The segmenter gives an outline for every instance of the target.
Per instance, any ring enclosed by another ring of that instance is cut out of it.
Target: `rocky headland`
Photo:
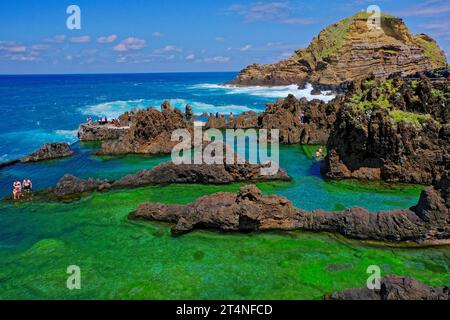
[[[412,300],[416,301],[423,300],[450,300],[450,291],[449,287],[430,287],[413,279],[397,276],[387,276],[381,279],[381,286],[379,290],[371,290],[366,287],[364,288],[349,289],[341,292],[337,292],[325,297],[326,300],[361,300],[365,301],[372,300]]]
[[[22,158],[3,163],[0,164],[0,168],[13,165],[19,163],[24,163],[37,162],[67,157],[71,156],[74,152],[71,149],[68,143],[46,143],[36,151]]]
[[[295,208],[289,200],[283,197],[273,195],[265,197],[253,184],[241,188],[238,194],[230,193],[219,193],[209,196],[202,197],[195,202],[185,206],[154,203],[145,203],[129,216],[134,219],[169,222],[175,224],[172,231],[175,236],[197,229],[215,229],[223,231],[244,232],[251,232],[275,230],[280,231],[304,230],[308,231],[337,233],[350,238],[365,240],[373,240],[387,242],[415,242],[425,244],[449,243],[450,235],[450,216],[449,181],[448,176],[435,187],[430,187],[423,191],[417,206],[410,209],[379,212],[371,212],[362,208],[349,209],[342,212],[327,212],[322,210],[310,211]]]
[[[404,76],[435,69],[447,67],[447,61],[444,53],[433,39],[424,34],[412,35],[402,20],[386,14],[382,14],[380,28],[367,22],[371,14],[365,13],[360,13],[342,20],[326,28],[315,37],[307,48],[296,51],[292,57],[274,64],[262,65],[255,64],[248,66],[230,84],[243,86],[254,85],[265,85],[269,86],[297,84],[304,88],[306,83],[311,83],[318,89],[330,89],[338,91],[346,88],[349,81],[357,82],[366,78],[369,74],[373,74],[378,78],[385,78],[392,74],[399,73]]]

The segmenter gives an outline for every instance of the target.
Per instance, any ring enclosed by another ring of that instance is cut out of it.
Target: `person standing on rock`
[[[15,181],[13,184],[13,199],[15,200],[19,200],[21,196],[22,186],[20,182],[21,181]]]
[[[24,179],[22,185],[25,193],[29,194],[31,192],[32,188],[32,181],[29,179]]]

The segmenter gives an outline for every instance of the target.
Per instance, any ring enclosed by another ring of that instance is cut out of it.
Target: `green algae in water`
[[[428,248],[396,248],[351,241],[334,235],[299,232],[254,234],[227,234],[199,231],[177,238],[170,236],[170,226],[166,224],[133,222],[126,218],[141,202],[157,200],[166,203],[188,203],[203,195],[221,191],[237,191],[240,185],[220,186],[174,186],[152,187],[93,195],[74,203],[26,203],[18,206],[2,205],[0,219],[0,299],[216,299],[321,299],[325,293],[352,287],[364,287],[367,277],[366,270],[369,265],[380,265],[387,273],[409,276],[431,285],[444,285],[449,283],[450,248],[446,247]],[[82,290],[69,291],[66,287],[68,265],[80,265]]]

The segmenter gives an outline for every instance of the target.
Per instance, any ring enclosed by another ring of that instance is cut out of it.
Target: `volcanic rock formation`
[[[195,202],[185,206],[151,203],[143,204],[130,217],[134,219],[138,219],[169,222],[175,224],[172,230],[175,235],[182,234],[196,229],[210,228],[225,231],[243,232],[277,230],[289,231],[294,230],[306,230],[318,232],[330,232],[339,233],[350,238],[393,242],[406,241],[412,241],[424,243],[448,243],[450,237],[449,182],[447,177],[439,186],[427,188],[423,193],[417,206],[409,210],[397,210],[382,212],[370,212],[362,208],[349,209],[342,212],[327,212],[320,210],[310,212],[295,208],[288,199],[278,196],[265,196],[253,185],[242,187],[238,194],[228,193],[219,193],[209,196],[202,197]]]
[[[381,18],[381,29],[370,23],[369,14],[365,13],[359,13],[353,16],[340,21],[324,29],[311,43],[307,48],[296,51],[292,57],[274,64],[264,65],[253,64],[244,69],[231,84],[238,85],[281,85],[298,84],[302,86],[308,82],[321,89],[326,88],[336,89],[350,81],[360,81],[372,73],[377,77],[386,77],[397,72],[405,76],[438,68],[447,67],[447,61],[444,53],[438,46],[434,40],[423,34],[416,36],[411,34],[402,20],[385,14]]]

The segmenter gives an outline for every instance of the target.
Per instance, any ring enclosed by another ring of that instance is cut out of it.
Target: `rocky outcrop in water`
[[[67,157],[72,156],[74,152],[71,149],[68,143],[46,143],[36,151],[24,157],[19,159],[6,162],[0,164],[0,168],[10,166],[19,163],[39,162],[42,161],[55,159]]]
[[[142,170],[135,174],[131,174],[119,180],[114,181],[89,179],[87,180],[80,179],[71,175],[65,175],[58,183],[53,192],[59,198],[63,198],[78,197],[84,194],[99,191],[107,191],[113,189],[130,188],[134,188],[152,185],[170,184],[174,183],[183,184],[207,184],[220,185],[246,181],[290,181],[291,179],[283,169],[279,169],[276,174],[268,175],[264,175],[260,169],[268,167],[268,165],[253,165],[248,163],[242,164],[221,165],[193,164],[174,164],[173,161],[159,165],[151,170]]]
[[[266,105],[266,110],[259,114],[252,112],[246,112],[235,118],[231,119],[213,116],[209,117],[206,128],[227,129],[248,129],[252,128],[261,129],[276,129],[280,130],[280,143],[285,144],[326,144],[338,111],[343,100],[343,96],[340,96],[328,103],[318,100],[309,101],[305,98],[298,100],[293,95],[289,95],[288,97]]]
[[[130,117],[129,122],[130,127],[126,134],[121,137],[117,140],[103,142],[101,151],[98,153],[102,155],[137,154],[164,154],[171,153],[173,147],[180,142],[171,141],[171,137],[174,130],[179,129],[190,129],[191,125],[187,122],[184,114],[180,111],[173,108],[167,100],[161,107],[162,111],[158,111],[157,109],[152,107],[145,110],[141,110],[136,112]]]
[[[288,199],[278,196],[264,196],[254,185],[242,187],[238,194],[228,193],[219,193],[209,196],[202,197],[195,202],[185,206],[150,203],[141,205],[130,217],[137,219],[169,222],[175,224],[172,230],[175,235],[181,234],[197,229],[216,229],[224,231],[245,232],[275,230],[287,231],[296,230],[302,230],[339,233],[347,237],[364,240],[372,240],[392,242],[411,241],[423,243],[448,243],[450,236],[450,218],[448,200],[443,199],[442,189],[429,188],[424,191],[417,207],[410,210],[398,210],[382,212],[370,212],[362,208],[349,209],[342,212],[329,212],[318,210],[311,212],[295,208]]]
[[[354,95],[339,112],[328,142],[329,154],[324,172],[329,178],[353,178],[375,180],[381,179],[386,181],[425,184],[429,185],[440,179],[449,169],[448,165],[450,157],[450,137],[449,110],[450,92],[448,86],[444,87],[440,84],[433,87],[428,79],[405,81],[395,78],[382,83],[371,79],[369,85],[363,85],[362,90]]]
[[[450,291],[449,287],[430,287],[413,279],[397,276],[387,276],[381,279],[381,288],[378,290],[371,290],[367,288],[348,289],[341,292],[335,293],[325,299],[334,300],[413,300],[450,300]]]
[[[431,38],[425,35],[413,36],[409,31],[401,19],[383,14],[381,20],[381,29],[367,23],[370,14],[359,13],[325,28],[306,49],[296,51],[292,57],[274,64],[264,65],[253,64],[244,69],[231,84],[238,85],[281,85],[298,84],[303,87],[306,82],[314,84],[316,88],[328,88],[335,89],[349,81],[360,81],[372,73],[377,77],[386,77],[397,72],[403,75],[409,75],[447,66],[445,54]]]

